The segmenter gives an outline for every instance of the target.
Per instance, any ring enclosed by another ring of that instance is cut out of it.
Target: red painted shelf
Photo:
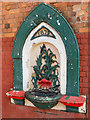
[[[86,99],[84,97],[80,96],[79,97],[75,96],[71,96],[63,95],[62,98],[59,99],[59,103],[60,102],[65,105],[68,106],[78,107],[83,106],[84,103]],[[10,98],[21,99],[25,99],[25,91],[23,90],[24,91],[19,91],[13,90],[6,93],[6,95]],[[45,80],[45,82],[46,82],[46,81]]]
[[[78,96],[69,96],[63,95],[61,99],[58,101],[60,102],[67,106],[69,106],[78,107],[83,106],[84,102],[85,102],[85,98],[81,97],[83,96],[76,97]]]
[[[24,99],[25,97],[25,91],[23,90],[24,91],[19,91],[13,90],[6,93],[6,95],[10,98],[20,99]]]

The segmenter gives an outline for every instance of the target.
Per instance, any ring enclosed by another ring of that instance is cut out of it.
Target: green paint
[[[51,103],[47,102],[49,103],[44,103],[42,104],[38,102],[32,102],[35,106],[41,109],[50,109],[56,105],[57,105],[58,102],[53,102]]]
[[[58,101],[62,96],[63,95],[59,94],[54,97],[42,97],[30,94],[29,90],[28,92],[27,90],[25,93],[26,100],[27,99],[32,102],[35,106],[41,109],[49,109],[55,106],[58,102]]]
[[[16,104],[23,105],[25,104],[25,100],[14,99],[14,103]]]
[[[66,110],[69,112],[77,112],[75,113],[79,112],[79,111],[78,107],[66,106]]]
[[[66,94],[70,96],[79,96],[79,50],[78,45],[75,34],[74,33],[71,27],[67,21],[60,13],[50,6],[43,3],[42,3],[36,7],[25,19],[19,29],[16,35],[13,48],[12,57],[13,59],[20,58],[22,58],[22,52],[25,41],[30,32],[37,26],[42,22],[46,22],[48,24],[57,31],[60,36],[62,39],[65,46],[67,57],[67,91],[66,89],[67,93]],[[16,62],[14,62],[14,71],[15,69],[14,76],[14,86],[18,87],[15,89],[23,89],[23,85],[22,87],[23,81],[21,71],[22,71],[22,67],[20,65],[20,70],[19,68],[17,73],[16,70]],[[61,25],[57,24],[57,20],[59,20],[60,24]],[[48,18],[48,13],[51,16],[49,17]],[[18,73],[19,77],[18,79],[17,75]],[[38,17],[35,16],[38,15]],[[52,19],[49,18],[51,17]],[[16,59],[18,60],[20,59]],[[20,72],[20,76],[19,74]],[[19,86],[20,85],[22,86]]]
[[[13,89],[16,90],[21,90],[19,91],[23,90],[23,80],[22,67],[22,59],[13,59],[14,67],[14,82]]]
[[[67,100],[71,97],[69,96],[65,98]]]

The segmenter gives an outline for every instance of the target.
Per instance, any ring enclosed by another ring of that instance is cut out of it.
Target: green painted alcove
[[[77,40],[75,35],[71,27],[67,21],[60,13],[50,6],[46,4],[42,3],[39,5],[32,11],[30,13],[24,20],[19,29],[16,35],[14,42],[12,56],[14,64],[14,87],[12,87],[16,90],[23,90],[23,78],[22,61],[22,52],[25,41],[28,36],[32,30],[36,27],[42,22],[44,22],[48,24],[53,28],[55,29],[62,39],[66,50],[67,60],[67,79],[66,94],[70,96],[79,96],[79,50]],[[60,24],[58,26],[57,21],[58,20]],[[49,15],[51,17],[48,17],[48,13]]]

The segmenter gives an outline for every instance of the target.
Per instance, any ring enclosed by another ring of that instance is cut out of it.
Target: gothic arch
[[[28,36],[32,30],[36,27],[42,22],[44,22],[51,26],[51,27],[55,29],[62,39],[63,42],[66,50],[67,58],[67,81],[66,94],[69,95],[74,96],[78,96],[79,94],[79,50],[78,45],[75,34],[74,33],[72,29],[67,21],[60,13],[50,6],[46,4],[42,3],[39,5],[32,11],[30,13],[25,19],[21,25],[16,35],[14,43],[13,48],[12,56],[14,64],[14,89],[17,90],[23,90],[23,78],[22,61],[22,52],[25,41]]]

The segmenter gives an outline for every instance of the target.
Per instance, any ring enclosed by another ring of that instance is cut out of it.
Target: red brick
[[[20,9],[13,9],[9,11],[9,14],[19,13],[20,11]]]
[[[86,73],[87,78],[90,74],[89,72],[86,72]]]
[[[80,28],[79,32],[82,32],[80,33],[84,32],[88,32],[89,28],[88,30],[88,27],[84,27],[86,28]]]
[[[88,94],[88,88],[83,88],[82,91],[83,94]]]
[[[88,4],[83,4],[81,7],[82,10],[85,10],[88,6]]]
[[[76,16],[76,12],[71,12],[71,16]]]
[[[86,60],[84,61],[88,60],[88,56],[82,56],[81,55],[80,60]]]
[[[74,9],[71,7],[67,7],[67,11],[72,11]]]
[[[83,69],[83,71],[88,71],[88,66],[84,66]]]
[[[86,75],[86,72],[80,72],[80,76],[83,77],[87,76]]]
[[[80,44],[79,47],[80,51],[81,50],[83,49],[88,50],[88,45],[86,44]]]
[[[9,15],[5,15],[1,18],[4,19],[9,19]]]
[[[5,10],[9,11],[11,8],[11,6],[7,5],[9,6],[5,6]]]
[[[13,28],[12,31],[13,32],[17,32],[17,28]]]
[[[15,33],[7,33],[3,34],[3,37],[14,37],[15,35]]]
[[[19,8],[19,5],[15,2],[14,4],[10,6],[12,10],[13,9]]]
[[[10,13],[8,11],[4,10],[3,12],[2,10],[2,15],[8,15]]]
[[[11,19],[13,19],[15,16],[15,14],[10,14],[9,17]]]
[[[82,50],[84,46],[80,44],[79,47],[80,50]]]
[[[87,100],[87,104],[90,104],[90,100],[88,98]]]
[[[80,82],[84,81],[83,80],[83,77],[80,77]]]
[[[5,33],[11,33],[12,32],[12,28],[8,28],[10,29],[2,29],[2,32]]]
[[[74,20],[70,17],[66,19],[69,21],[67,22],[72,22]]]
[[[27,7],[27,3],[23,3],[22,2],[21,7]]]
[[[75,6],[73,5],[81,4],[81,2],[68,2],[67,6]]]
[[[86,37],[88,40],[89,33],[87,32],[88,33],[84,33],[76,34],[77,38],[85,39]]]
[[[72,28],[73,28],[77,27],[77,23],[71,23]]]
[[[84,49],[86,50],[83,49],[81,50],[80,51],[80,55],[84,55],[82,56],[88,55],[88,50]]]
[[[67,5],[67,2],[58,2],[60,3],[55,3],[54,5],[59,8],[63,6],[64,7],[68,6]]]
[[[20,13],[23,13],[23,11],[26,11],[26,8],[20,8]]]
[[[87,66],[88,64],[88,62],[84,61],[80,61],[80,65],[83,66]]]
[[[75,33],[78,33],[79,31],[79,29],[77,28],[73,28]]]
[[[88,92],[90,95],[90,89],[89,87]]]
[[[86,44],[85,43],[88,44],[88,39],[81,39],[81,44],[84,44],[82,43]]]
[[[81,39],[77,39],[78,43],[80,43]]]
[[[90,26],[90,22],[88,21],[89,22],[85,22],[85,26],[88,27],[86,26]]]
[[[83,67],[81,65],[80,67],[80,71],[83,71]]]
[[[11,48],[12,47],[14,43],[12,41],[10,44]]]
[[[80,21],[80,17],[77,17],[76,21]]]
[[[84,38],[87,38],[88,40],[88,38],[90,34],[90,33],[84,33]]]
[[[81,16],[81,20],[84,21],[88,21],[88,16]]]
[[[85,10],[82,10],[78,11],[78,16],[86,15],[84,14],[86,13]]]
[[[74,5],[73,7],[73,11],[77,11],[81,10],[81,5]]]
[[[82,89],[80,87],[79,92],[82,93]]]
[[[77,25],[78,27],[85,27],[86,24],[86,22],[80,22],[80,23],[77,23]],[[80,19],[80,18],[79,18]],[[80,20],[79,20],[80,21]]]
[[[87,99],[90,99],[90,94],[87,94]]]
[[[72,11],[65,11],[64,13],[64,17],[68,18],[70,16],[71,12]]]
[[[13,36],[12,40],[14,43],[15,38]]]
[[[87,77],[83,77],[83,81],[84,83],[87,82],[88,84],[88,78]]]
[[[80,83],[80,86],[84,88],[88,88],[88,83]]]

